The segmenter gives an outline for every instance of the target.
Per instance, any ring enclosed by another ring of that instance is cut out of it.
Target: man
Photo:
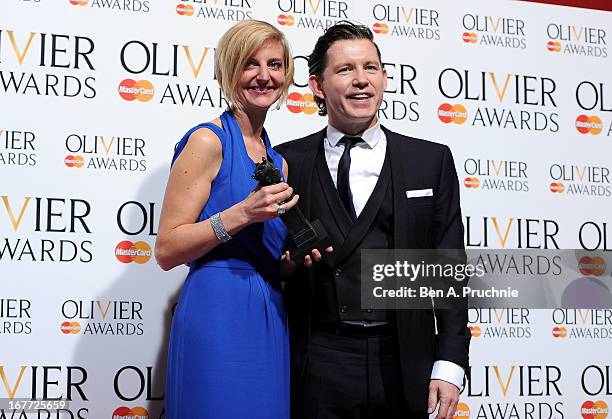
[[[321,115],[327,114],[329,125],[318,133],[277,146],[289,165],[289,182],[301,197],[298,204],[307,218],[321,220],[331,238],[334,252],[310,269],[302,268],[287,282],[286,293],[292,347],[293,413],[295,417],[307,419],[350,418],[424,418],[438,406],[438,419],[453,417],[468,364],[469,335],[466,310],[383,310],[361,309],[360,296],[360,248],[464,249],[457,176],[450,151],[446,146],[400,135],[381,126],[376,116],[388,81],[379,52],[369,28],[342,21],[327,30],[318,40],[309,61],[309,85],[315,96]],[[406,193],[425,190],[432,193]]]

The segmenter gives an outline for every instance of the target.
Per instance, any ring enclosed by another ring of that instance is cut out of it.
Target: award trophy
[[[297,264],[303,263],[304,256],[310,254],[313,249],[317,249],[323,254],[325,249],[331,245],[328,234],[319,220],[314,220],[312,223],[307,220],[299,208],[296,206],[279,216],[287,228],[295,247],[290,250],[292,260]],[[259,186],[267,186],[281,182],[281,177],[280,170],[274,166],[272,162],[262,156],[262,162],[257,164],[253,178],[259,182]]]

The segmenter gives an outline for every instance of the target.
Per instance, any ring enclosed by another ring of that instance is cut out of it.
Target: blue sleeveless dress
[[[287,231],[280,219],[273,219],[267,222],[253,224],[241,230],[229,241],[218,246],[201,258],[192,262],[173,317],[169,346],[166,389],[166,419],[202,418],[219,419],[253,418],[278,419],[289,418],[289,352],[286,315],[282,298],[279,277],[279,261]],[[200,124],[188,131],[176,147],[173,163],[184,148],[190,135],[199,128],[209,128],[218,136],[222,146],[223,158],[219,172],[211,187],[210,196],[199,217],[201,221],[243,200],[258,184],[252,177],[255,166],[247,152],[239,126],[231,113],[225,112],[221,117],[223,129],[211,123]],[[268,154],[277,168],[282,168],[282,157],[274,151],[264,130],[264,140]]]

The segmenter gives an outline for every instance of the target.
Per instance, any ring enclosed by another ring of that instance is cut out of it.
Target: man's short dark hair
[[[365,39],[370,41],[376,48],[378,58],[382,66],[381,54],[379,49],[373,38],[373,33],[367,26],[355,24],[348,21],[341,21],[330,27],[318,38],[313,51],[308,58],[309,75],[314,75],[320,80],[322,80],[323,73],[327,65],[326,54],[328,50],[334,42],[342,40],[356,40]],[[325,101],[315,95],[315,100],[319,108],[318,114],[322,116],[327,115],[327,111]]]

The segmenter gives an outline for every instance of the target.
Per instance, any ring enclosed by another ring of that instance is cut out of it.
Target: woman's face
[[[265,42],[262,47],[255,51],[246,64],[239,82],[239,89],[238,96],[240,101],[244,107],[245,111],[267,109],[278,100],[282,93],[285,83],[285,78],[284,52],[280,42],[273,40]]]

